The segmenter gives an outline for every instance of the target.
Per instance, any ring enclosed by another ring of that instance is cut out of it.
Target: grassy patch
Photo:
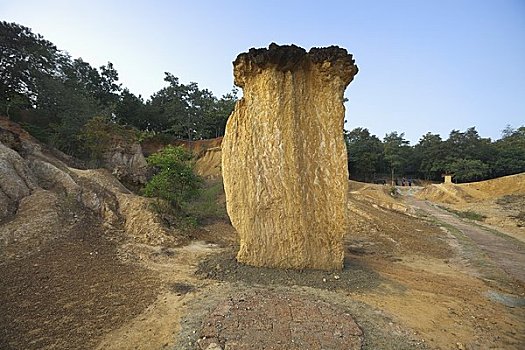
[[[211,181],[204,184],[203,188],[201,188],[197,197],[185,204],[184,209],[187,214],[193,217],[201,224],[210,221],[227,218],[227,214],[225,206],[221,198],[224,194],[223,183],[220,181]]]
[[[199,189],[197,194],[194,198],[176,205],[166,200],[158,198],[151,203],[151,209],[158,214],[166,226],[184,231],[190,231],[202,225],[218,220],[224,220],[228,218],[225,205],[224,197],[224,193],[222,181],[215,181],[203,182],[203,187]]]
[[[525,195],[514,194],[512,195],[506,195],[501,197],[497,199],[496,203],[501,206],[507,211],[514,214],[510,214],[509,217],[517,221],[517,227],[525,227]]]
[[[501,197],[497,199],[496,203],[500,205],[524,204],[525,200],[525,195],[513,194],[511,195],[506,195]]]
[[[465,218],[472,220],[479,221],[483,221],[486,217],[485,215],[472,211],[454,211],[454,213],[460,217]]]
[[[465,218],[471,220],[478,221],[482,221],[487,218],[485,215],[469,210],[467,211],[461,211],[441,206],[438,206],[441,208],[447,211],[456,215],[461,218]]]
[[[159,215],[165,225],[171,228],[175,228],[184,231],[190,231],[197,227],[197,219],[185,212],[183,209],[175,207],[171,205],[166,201],[161,199],[158,199],[151,203],[151,209]]]

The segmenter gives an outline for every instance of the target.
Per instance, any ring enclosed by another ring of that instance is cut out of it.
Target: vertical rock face
[[[344,121],[343,93],[358,71],[352,56],[344,49],[333,46],[326,48],[313,48],[308,52],[296,46],[279,46],[272,43],[268,49],[253,49],[238,56],[234,63],[235,84],[243,89],[243,97],[237,104],[227,123],[226,132],[222,145],[222,168],[229,216],[240,237],[240,249],[237,256],[238,261],[249,265],[285,268],[341,269],[343,265],[343,238],[346,228],[346,213],[348,176],[346,151],[342,133]]]
[[[132,142],[124,140],[119,140],[117,139],[112,141],[112,143],[108,149],[103,155],[103,166],[112,172],[119,180],[123,180],[138,184],[145,184],[146,181],[148,165],[142,151],[141,145],[137,142]]]

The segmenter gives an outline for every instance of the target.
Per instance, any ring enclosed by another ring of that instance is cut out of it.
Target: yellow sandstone
[[[344,49],[334,46],[323,48],[313,48],[308,52],[294,45],[282,46],[271,44],[268,49],[253,49],[239,55],[234,63],[235,84],[243,89],[243,97],[228,120],[222,146],[222,168],[228,214],[240,237],[240,249],[237,256],[239,262],[255,266],[301,269],[306,268],[329,270],[342,269],[344,256],[343,239],[347,226],[346,210],[348,181],[347,158],[343,134],[345,108],[343,104],[344,91],[358,70],[351,55]]]

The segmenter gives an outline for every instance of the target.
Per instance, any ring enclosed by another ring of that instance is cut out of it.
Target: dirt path
[[[499,235],[484,228],[468,222],[461,219],[457,216],[426,201],[421,201],[410,196],[406,198],[408,203],[430,214],[438,220],[447,224],[451,225],[473,241],[478,247],[488,255],[488,257],[509,275],[525,284],[525,245],[515,239],[503,235]]]

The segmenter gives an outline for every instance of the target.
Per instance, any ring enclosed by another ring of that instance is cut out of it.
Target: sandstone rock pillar
[[[330,270],[343,268],[343,236],[347,227],[346,216],[348,177],[346,149],[343,137],[344,111],[343,92],[358,71],[351,54],[339,47],[313,48],[308,52],[294,45],[282,47],[272,43],[269,48],[253,49],[239,55],[234,62],[235,84],[243,89],[243,97],[228,120],[222,146],[222,168],[228,214],[240,237],[240,249],[237,256],[239,262],[257,266],[300,269],[307,268]]]

